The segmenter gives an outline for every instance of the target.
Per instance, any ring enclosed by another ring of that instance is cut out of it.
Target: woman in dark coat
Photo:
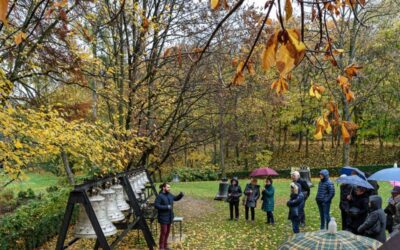
[[[353,233],[355,234],[359,234],[358,232],[358,228],[359,228],[361,224],[363,224],[367,217],[368,213],[368,208],[369,198],[368,193],[367,193],[365,188],[360,187],[356,187],[352,194],[348,196],[349,204],[350,208],[349,209],[349,225],[348,229]]]
[[[231,181],[231,183],[228,188],[228,198],[230,213],[230,220],[233,220],[233,210],[235,207],[235,220],[238,220],[239,216],[239,204],[240,196],[242,195],[242,191],[238,181],[237,177],[233,177],[233,178]]]
[[[274,224],[274,219],[273,215],[274,207],[274,188],[272,185],[273,182],[271,178],[269,176],[266,180],[265,190],[264,188],[262,192],[262,196],[261,200],[263,201],[262,204],[262,210],[266,212],[267,216],[267,220],[266,223],[270,224]]]
[[[167,249],[168,242],[167,242],[170,230],[170,227],[174,219],[173,206],[174,201],[179,201],[183,197],[183,193],[181,192],[176,197],[170,193],[170,186],[167,182],[160,185],[161,190],[155,201],[155,207],[158,211],[158,221],[160,224],[160,230],[159,249]]]
[[[300,215],[300,206],[304,200],[304,196],[300,193],[299,194],[299,189],[297,185],[293,182],[290,184],[291,190],[290,200],[286,203],[289,208],[289,212],[288,219],[290,219],[292,223],[292,228],[294,233],[299,233]]]
[[[255,216],[255,209],[258,198],[259,200],[260,194],[260,187],[257,183],[257,179],[253,178],[250,183],[247,184],[244,192],[246,196],[245,205],[245,217],[247,222],[248,220],[249,210],[251,210],[251,221],[254,222]]]

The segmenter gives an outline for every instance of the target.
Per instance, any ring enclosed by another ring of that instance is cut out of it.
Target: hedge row
[[[50,194],[44,199],[32,202],[27,205],[19,207],[15,212],[0,219],[0,250],[19,249],[33,249],[42,245],[58,233],[64,214],[69,192],[68,190],[61,190]]]
[[[318,168],[311,168],[310,170],[312,178],[313,177],[318,177],[319,173],[322,169],[326,169],[330,172],[330,176],[339,176],[341,167],[320,167]],[[357,168],[364,172],[372,174],[382,169],[392,167],[392,165],[370,165],[366,166],[351,166]],[[235,172],[231,172],[227,173],[227,177],[231,179],[234,175],[235,176],[239,178],[248,178],[251,172],[252,171],[239,171]],[[286,178],[290,177],[290,174],[291,170],[289,169],[283,169],[281,170],[277,170],[278,173],[280,178]]]

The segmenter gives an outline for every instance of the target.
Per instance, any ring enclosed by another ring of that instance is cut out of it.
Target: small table
[[[183,217],[174,217],[173,222],[174,223],[172,224],[179,223],[180,229],[180,242],[182,239],[182,227]],[[172,235],[175,240],[175,234],[174,225],[173,226],[172,229]]]

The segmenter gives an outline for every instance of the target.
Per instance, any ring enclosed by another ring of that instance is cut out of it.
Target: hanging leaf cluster
[[[273,82],[271,86],[272,89],[275,89],[278,94],[283,93],[288,90],[288,82],[287,82],[290,77],[290,72],[300,63],[304,56],[306,48],[304,43],[301,41],[300,32],[294,29],[286,29],[284,30],[278,30],[274,32],[267,42],[262,53],[262,66],[264,70],[267,70],[274,66],[275,66],[279,73],[279,79]]]

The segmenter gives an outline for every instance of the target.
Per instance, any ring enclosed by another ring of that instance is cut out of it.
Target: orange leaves
[[[280,73],[281,76],[286,76],[295,66],[295,60],[296,59],[291,56],[291,52],[290,43],[286,43],[286,44],[281,45],[276,54],[276,64],[277,68]]]
[[[281,77],[280,78],[272,83],[271,88],[271,89],[275,89],[277,94],[281,94],[287,91],[289,86],[285,78]]]
[[[16,45],[19,45],[22,41],[26,39],[27,35],[23,32],[20,31],[17,35],[16,34],[14,38]]]
[[[352,77],[357,76],[359,71],[362,67],[362,66],[357,65],[353,63],[354,64],[349,65],[344,69],[346,74],[349,78],[351,81]]]
[[[246,67],[250,75],[255,75],[256,73],[254,65],[254,62],[251,60],[250,59],[245,66],[244,64],[245,62],[244,61],[240,61],[236,58],[234,58],[232,62],[232,65],[235,66],[237,65],[236,69],[236,73],[232,82],[232,85],[236,85],[234,86],[241,85],[244,81],[245,79],[244,74],[244,70]]]
[[[299,63],[304,56],[305,50],[306,48],[303,42],[301,41],[299,33],[293,29],[288,29],[286,30],[276,31],[270,38],[267,43],[262,54],[262,64],[265,71],[276,64],[277,68],[280,73],[282,77],[286,78],[287,74]]]
[[[350,142],[350,138],[355,135],[357,130],[359,127],[359,126],[352,122],[347,121],[343,121],[341,125],[341,131],[342,137],[344,141],[345,144],[349,144]]]
[[[292,17],[293,9],[292,5],[291,0],[286,0],[285,4],[286,20],[288,20]]]
[[[229,6],[227,0],[210,0],[210,6],[212,10],[217,10],[219,9],[222,4],[225,9],[229,9]]]
[[[244,66],[244,62],[242,61],[241,60],[238,64],[237,68],[236,69],[236,73],[234,78],[232,84],[236,86],[242,84],[244,81],[245,80],[243,70]]]
[[[337,77],[337,81],[341,88],[344,95],[345,95],[347,102],[350,102],[355,99],[355,95],[354,94],[350,89],[351,85],[350,81],[353,77],[358,75],[359,71],[362,67],[358,65],[354,64],[352,64],[348,66],[344,70],[347,77],[340,75]]]
[[[325,88],[324,87],[317,84],[312,84],[309,91],[310,96],[315,97],[318,99],[320,99],[322,95],[322,94],[325,90]]]
[[[350,102],[355,99],[354,93],[350,90],[351,84],[349,81],[350,80],[346,77],[339,75],[337,79],[337,81],[341,88],[344,95],[345,95],[347,102]]]
[[[0,0],[0,21],[1,21],[5,24],[7,24],[7,20],[8,4],[8,0]]]
[[[281,94],[288,89],[288,85],[287,81],[289,73],[298,65],[303,58],[305,53],[306,48],[304,44],[301,40],[300,35],[298,31],[294,29],[289,29],[285,30],[278,30],[274,32],[267,42],[263,51],[261,59],[262,61],[262,66],[264,70],[268,70],[270,68],[275,65],[280,74],[280,78],[272,84],[271,88],[276,89],[277,93]]]

